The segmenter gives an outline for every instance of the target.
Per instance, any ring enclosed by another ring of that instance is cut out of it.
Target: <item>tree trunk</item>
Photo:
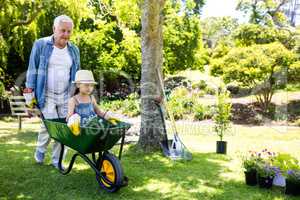
[[[160,147],[159,141],[162,139],[163,129],[161,118],[157,107],[155,103],[155,99],[161,96],[161,88],[158,76],[158,73],[162,72],[161,68],[163,60],[162,24],[163,21],[162,12],[164,4],[164,0],[144,0],[143,6],[141,42],[142,52],[141,88],[141,124],[140,135],[138,145],[141,149],[147,152],[158,150]]]

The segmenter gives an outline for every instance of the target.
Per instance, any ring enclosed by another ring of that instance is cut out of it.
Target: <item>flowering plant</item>
[[[264,162],[260,163],[259,163],[257,168],[257,172],[260,177],[271,178],[275,177],[276,174],[280,173],[280,169],[277,167],[272,166],[267,163],[262,163]]]
[[[259,153],[258,154],[259,157],[263,160],[269,163],[272,163],[274,161],[274,157],[276,156],[275,152],[268,151],[268,149],[265,149],[263,150]]]
[[[242,162],[243,167],[246,172],[256,171],[257,167],[257,163],[260,161],[260,157],[258,156],[257,152],[253,151],[249,151],[249,154],[248,155],[243,157],[242,160],[243,158],[243,164]]]
[[[279,168],[272,165],[274,161],[275,153],[267,150],[268,149],[265,149],[258,153],[258,156],[260,159],[259,158],[257,165],[257,172],[260,177],[266,177],[264,178],[271,177],[269,178],[275,177],[276,174],[280,173],[280,169]]]
[[[267,171],[269,170],[268,166],[272,166],[272,164],[275,154],[274,152],[271,152],[266,149],[265,149],[260,152],[250,151],[249,150],[249,154],[247,156],[243,157],[243,166],[246,172],[255,171],[260,171],[266,167],[267,167]],[[260,169],[260,170],[258,169],[259,167]]]
[[[300,170],[288,170],[287,173],[287,179],[294,182],[299,183],[300,183]]]

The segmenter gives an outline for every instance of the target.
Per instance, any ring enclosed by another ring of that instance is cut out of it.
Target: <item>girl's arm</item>
[[[75,100],[74,98],[71,98],[68,103],[68,111],[67,115],[66,120],[68,120],[70,116],[74,114],[75,106],[76,105]]]
[[[92,101],[94,109],[97,115],[103,117],[104,119],[104,117],[106,113],[106,112],[101,111],[98,106],[95,98],[94,97],[93,95],[92,97]]]

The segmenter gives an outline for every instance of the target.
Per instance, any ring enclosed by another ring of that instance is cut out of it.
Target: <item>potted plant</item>
[[[279,167],[280,169],[280,171],[278,172],[274,178],[273,183],[273,185],[283,188],[286,186],[286,177],[283,175],[290,169],[296,169],[298,165],[298,160],[289,154],[283,153],[279,153],[278,155],[274,157],[273,164],[275,166]]]
[[[246,184],[251,186],[255,186],[257,183],[257,164],[260,158],[258,157],[256,152],[250,151],[250,155],[243,157],[243,162],[242,164],[244,169],[245,179]]]
[[[272,186],[273,180],[276,174],[277,168],[272,166],[268,163],[264,161],[261,161],[257,166],[258,184],[260,188],[271,188]]]
[[[300,195],[300,170],[288,170],[286,180],[286,189],[285,193],[291,195]]]
[[[231,104],[227,102],[229,95],[228,91],[222,87],[221,87],[218,92],[217,104],[216,106],[215,113],[213,117],[213,119],[215,123],[214,129],[217,134],[219,137],[219,141],[217,141],[217,146],[216,151],[217,153],[226,154],[227,150],[227,142],[223,140],[224,135],[226,132],[230,127]]]

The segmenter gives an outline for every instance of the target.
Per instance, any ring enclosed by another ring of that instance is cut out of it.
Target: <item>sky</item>
[[[206,0],[206,2],[202,10],[202,17],[205,18],[215,16],[213,17],[230,16],[240,19],[238,20],[242,22],[245,21],[246,21],[244,16],[243,13],[240,12],[235,10],[235,9],[237,5],[237,0]]]

